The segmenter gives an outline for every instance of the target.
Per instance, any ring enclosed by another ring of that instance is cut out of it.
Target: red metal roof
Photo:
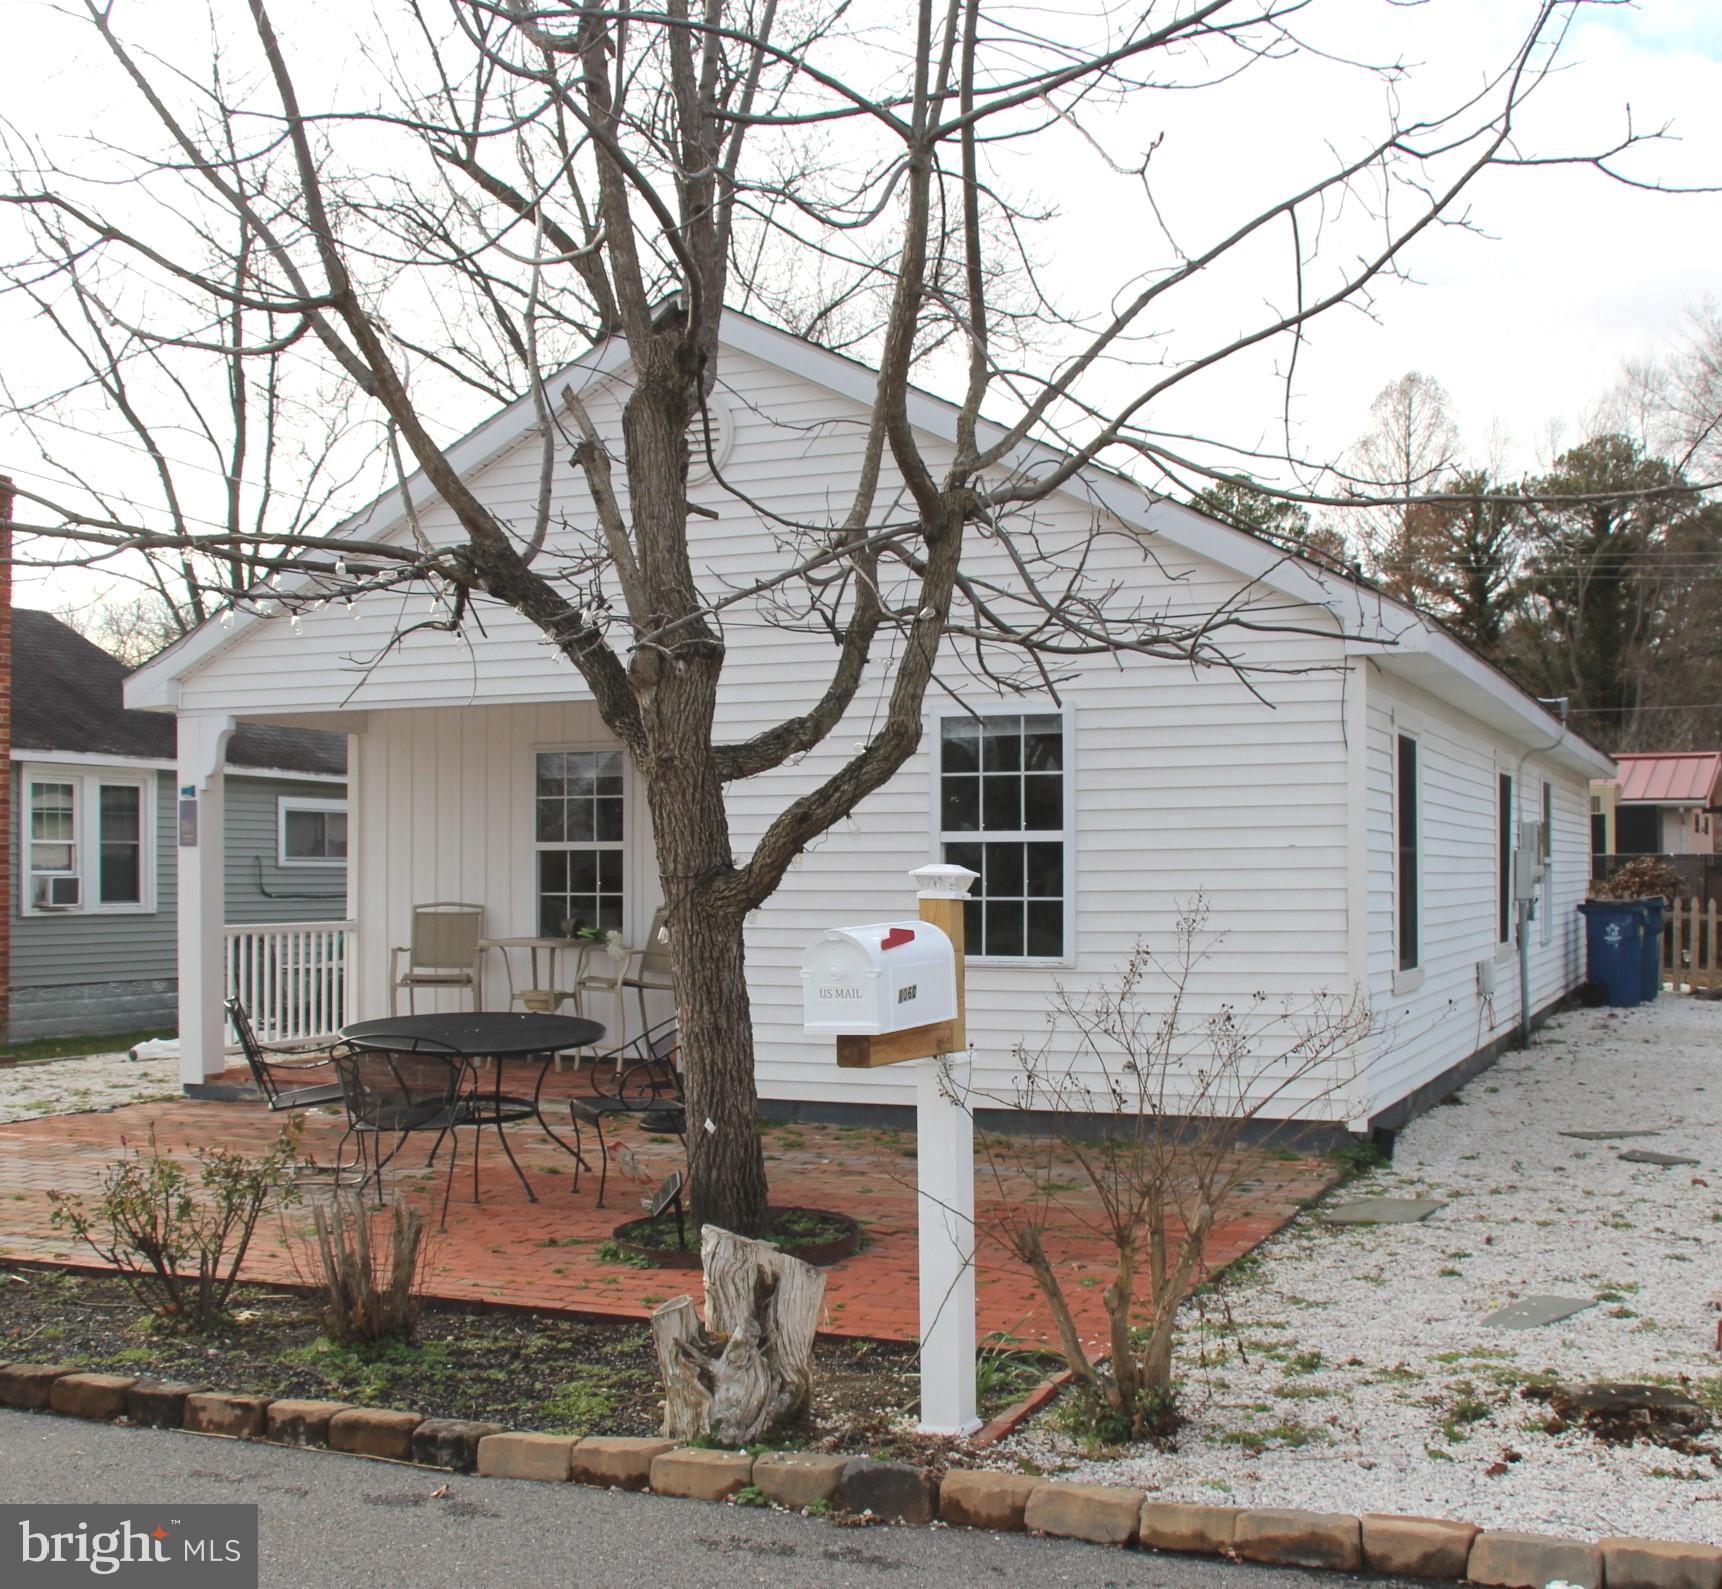
[[[1620,768],[1618,799],[1624,803],[1690,804],[1703,805],[1712,803],[1713,794],[1722,778],[1722,751],[1661,754],[1621,754],[1615,758]]]

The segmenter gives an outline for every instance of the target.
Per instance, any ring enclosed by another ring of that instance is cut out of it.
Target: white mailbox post
[[[836,1038],[838,1065],[860,1069],[914,1060],[917,1072],[917,1154],[922,1430],[944,1434],[966,1434],[979,1426],[975,1393],[974,1154],[963,992],[963,903],[976,874],[958,866],[935,865],[911,873],[919,885],[921,919],[834,929],[811,944],[803,960],[804,1022],[808,1035]]]

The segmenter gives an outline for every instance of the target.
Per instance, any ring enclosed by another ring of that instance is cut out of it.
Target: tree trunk
[[[674,960],[686,1090],[691,1211],[696,1229],[711,1223],[755,1237],[765,1232],[768,1210],[768,1192],[758,1122],[750,1003],[746,982],[741,920],[701,905],[697,895],[670,916],[671,949]]]
[[[825,1290],[825,1276],[817,1268],[764,1244],[708,1224],[701,1236],[706,1297],[704,1333],[697,1324],[691,1300],[684,1295],[658,1308],[652,1318],[652,1333],[666,1392],[664,1437],[686,1441],[709,1432],[724,1446],[745,1446],[804,1409],[810,1396],[813,1377],[813,1346]]]

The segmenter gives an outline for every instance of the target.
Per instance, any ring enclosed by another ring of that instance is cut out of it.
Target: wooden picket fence
[[[1675,990],[1722,989],[1722,920],[1717,901],[1713,898],[1706,904],[1694,899],[1679,900],[1667,911],[1664,921],[1662,964],[1664,983],[1670,983]]]

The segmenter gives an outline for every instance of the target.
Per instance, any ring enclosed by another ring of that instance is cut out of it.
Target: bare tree
[[[1170,1434],[1178,1423],[1172,1360],[1178,1308],[1204,1274],[1210,1239],[1235,1208],[1242,1187],[1259,1171],[1261,1150],[1292,1141],[1316,1123],[1331,1121],[1376,1025],[1359,990],[1347,998],[1319,995],[1297,1009],[1259,995],[1194,1019],[1184,1009],[1193,979],[1216,944],[1204,901],[1182,905],[1171,948],[1163,955],[1140,943],[1111,981],[1084,993],[1060,988],[1049,1016],[1050,1036],[1038,1050],[1021,1049],[1014,1093],[986,1102],[1053,1119],[1051,1135],[982,1135],[986,1167],[998,1188],[995,1237],[1029,1270],[1052,1312],[1060,1351],[1099,1420],[1120,1440]],[[1103,1344],[1085,1343],[1052,1244],[1071,1229],[1087,1229],[1108,1249],[1112,1271],[1102,1295],[1109,1328]]]
[[[1355,445],[1350,470],[1363,505],[1344,515],[1350,538],[1360,546],[1366,567],[1387,592],[1416,604],[1428,605],[1440,561],[1434,517],[1417,512],[1419,505],[1458,464],[1459,438],[1445,390],[1435,378],[1413,370],[1383,389],[1371,405],[1371,425]]]
[[[100,51],[154,129],[138,149],[89,156],[16,138],[8,205],[38,218],[29,289],[49,305],[78,300],[92,269],[127,285],[126,346],[97,355],[97,375],[167,352],[215,357],[249,393],[270,361],[314,371],[384,433],[383,455],[420,471],[460,529],[456,538],[339,539],[315,513],[292,524],[172,523],[25,491],[33,531],[73,536],[87,558],[139,554],[232,601],[255,598],[227,560],[246,546],[293,565],[284,603],[416,582],[444,595],[449,627],[489,599],[524,614],[579,677],[643,776],[669,914],[692,1119],[695,1217],[754,1233],[765,1214],[741,925],[805,848],[899,770],[921,740],[923,700],[943,659],[994,688],[1053,688],[1086,658],[1119,654],[1236,668],[1238,638],[1275,622],[1247,595],[1216,613],[1185,615],[1151,597],[1153,547],[1132,539],[1142,582],[1092,576],[1087,548],[1039,537],[1036,508],[1098,466],[1184,470],[1183,384],[1236,356],[1277,349],[1291,368],[1311,323],[1367,299],[1426,230],[1466,223],[1461,199],[1489,168],[1581,163],[1614,177],[1644,138],[1630,127],[1585,150],[1539,150],[1520,122],[1585,0],[1533,0],[1504,59],[1467,63],[1462,94],[1401,115],[1411,77],[1398,63],[1354,68],[1386,91],[1370,125],[1343,127],[1279,194],[1198,216],[1165,213],[1160,166],[1189,154],[1209,196],[1228,189],[1206,145],[1162,147],[1154,129],[1183,95],[1335,52],[1302,36],[1310,0],[1166,0],[1045,18],[974,0],[859,8],[816,0],[666,0],[658,7],[559,0],[382,0],[338,42],[266,0],[214,4],[207,78],[190,72],[202,39],[165,62],[152,11],[83,0]],[[782,560],[741,591],[701,578],[689,546],[689,453],[704,454],[726,304],[865,355],[877,368],[860,469],[833,518],[813,524],[742,499],[777,535]],[[830,671],[783,721],[737,742],[713,730],[727,656],[725,614],[738,608],[830,638]],[[504,522],[450,463],[439,413],[451,391],[532,399],[541,425],[540,489],[526,522]],[[1053,282],[1042,263],[1055,211],[1022,192],[1021,155],[1050,146],[1110,184],[1144,241],[1076,287]],[[734,853],[725,790],[825,744],[866,685],[884,700],[857,751],[775,814],[749,855]],[[619,436],[604,435],[549,371],[592,338],[620,338],[632,369]],[[1214,339],[1173,352],[1165,336],[1209,282],[1248,280]],[[945,383],[956,397],[954,445],[934,444],[911,422],[911,374]],[[552,474],[558,450],[577,460],[589,514],[558,524]],[[338,89],[316,65],[333,47],[345,65]],[[1094,535],[1121,533],[1097,511]]]
[[[142,664],[186,632],[189,626],[186,616],[161,592],[141,592],[135,596],[117,598],[110,594],[87,602],[63,604],[54,615],[68,627],[132,668]]]

